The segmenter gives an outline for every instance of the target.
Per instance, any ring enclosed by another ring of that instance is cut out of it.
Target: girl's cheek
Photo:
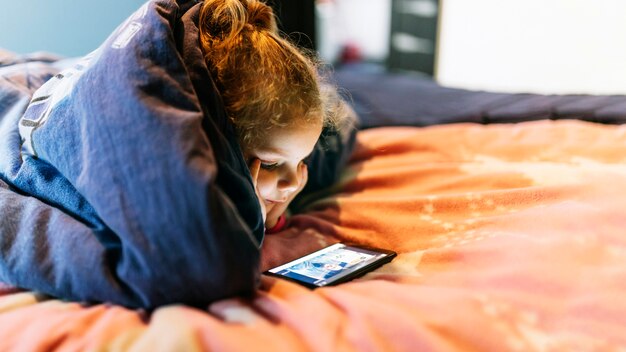
[[[270,198],[273,193],[273,188],[275,184],[275,178],[272,173],[264,170],[261,170],[258,177],[257,182],[257,187],[261,195],[265,198]]]

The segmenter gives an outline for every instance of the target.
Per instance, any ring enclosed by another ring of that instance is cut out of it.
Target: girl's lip
[[[266,199],[266,202],[273,204],[285,203],[284,202],[286,201],[284,200],[274,200]]]

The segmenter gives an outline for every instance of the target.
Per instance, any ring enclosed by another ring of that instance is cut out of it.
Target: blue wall
[[[45,51],[66,56],[81,56],[88,53],[97,47],[122,21],[143,4],[145,0],[14,0],[3,1],[0,13],[0,47],[18,53],[29,53],[37,51]]]

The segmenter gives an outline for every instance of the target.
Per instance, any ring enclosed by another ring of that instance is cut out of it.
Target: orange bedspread
[[[541,121],[510,125],[482,125],[462,124],[421,128],[382,128],[359,132],[359,145],[340,185],[312,201],[304,213],[293,217],[289,230],[265,238],[263,267],[277,264],[338,241],[357,242],[396,250],[400,254],[393,262],[351,283],[312,291],[282,280],[265,278],[256,298],[249,300],[232,299],[215,303],[205,311],[179,306],[162,307],[151,314],[108,305],[83,306],[0,287],[0,349],[25,351],[57,348],[68,350],[134,350],[305,351],[381,351],[385,350],[438,351],[555,351],[568,350],[603,351],[626,348],[626,150],[626,126],[610,126],[574,121]]]

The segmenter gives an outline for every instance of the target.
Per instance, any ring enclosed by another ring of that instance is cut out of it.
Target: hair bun
[[[213,42],[229,41],[245,30],[264,30],[277,32],[276,20],[271,7],[260,1],[256,0],[205,0],[200,17],[200,25],[210,41]]]
[[[247,0],[247,10],[248,14],[247,23],[252,25],[255,29],[264,30],[275,32],[277,31],[277,26],[273,11],[269,6],[262,2],[255,0]]]

